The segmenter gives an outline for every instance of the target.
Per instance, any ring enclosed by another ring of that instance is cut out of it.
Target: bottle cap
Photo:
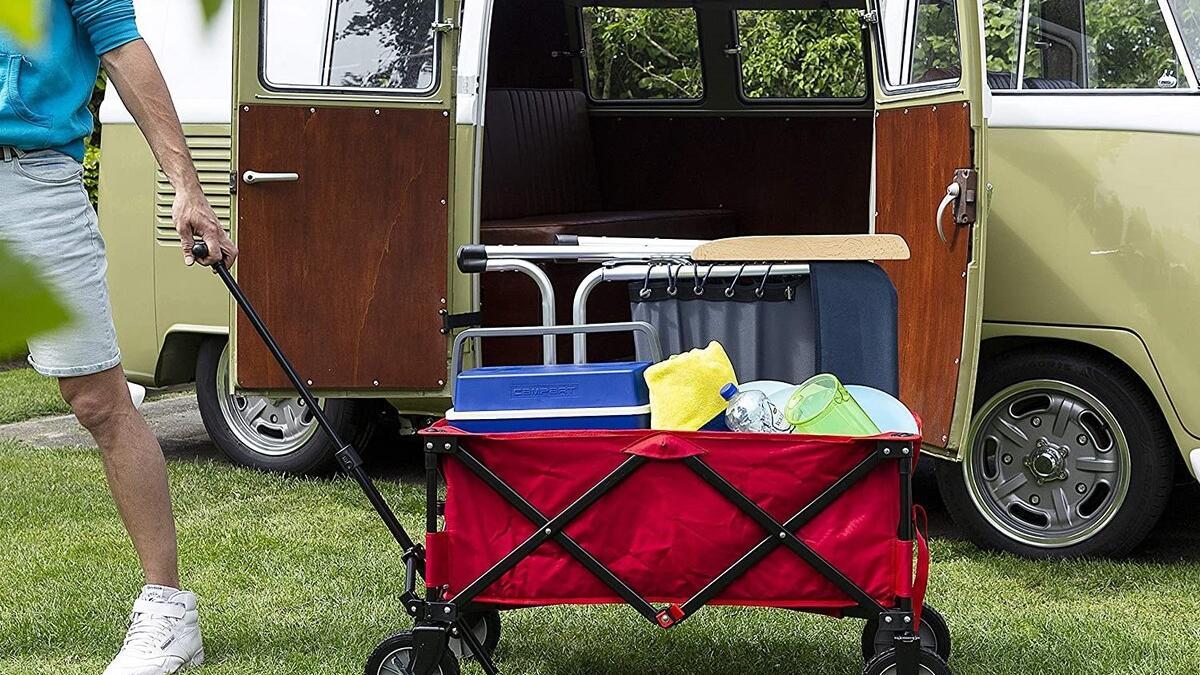
[[[727,383],[720,389],[720,394],[724,399],[729,400],[739,392],[736,385],[732,383]]]

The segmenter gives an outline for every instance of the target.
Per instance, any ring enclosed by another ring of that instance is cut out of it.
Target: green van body
[[[1192,187],[1197,181],[1200,129],[1156,128],[1153,120],[1136,120],[1125,128],[1116,120],[1090,129],[1087,121],[1024,123],[1000,112],[1019,98],[1027,108],[1062,94],[984,92],[987,102],[972,112],[983,156],[976,161],[987,181],[987,223],[973,256],[987,266],[970,265],[973,285],[983,284],[982,324],[966,323],[964,355],[977,352],[982,364],[1012,348],[1062,344],[1131,371],[1153,397],[1184,464],[1195,477],[1198,464],[1190,454],[1200,446],[1200,282],[1200,223]],[[232,309],[218,279],[181,265],[179,244],[170,221],[171,190],[134,124],[118,120],[104,124],[99,214],[110,257],[109,277],[119,338],[129,378],[152,388],[182,384],[195,378],[197,356],[205,337],[228,334]],[[206,191],[226,226],[230,226],[231,124],[187,122],[185,130]],[[476,125],[451,125],[451,243],[477,242],[476,213],[454,206],[475,203]],[[447,406],[448,386],[441,391],[389,393],[389,401],[403,414],[439,415]],[[970,423],[974,381],[962,376],[946,456],[953,457]],[[450,313],[469,312],[477,307],[473,277],[447,270]],[[1174,106],[1190,105],[1193,118],[1200,118],[1200,96],[1194,87],[1186,92],[1092,95],[1091,105],[1102,107],[1124,96],[1171,97]],[[240,63],[240,77],[257,82],[257,64]],[[245,2],[243,22],[257,22],[257,3]],[[453,57],[441,61],[444,82],[454,81]],[[977,26],[964,25],[964,45],[979,38]],[[372,392],[324,392],[329,398],[369,396]],[[444,16],[459,16],[455,3],[446,3]],[[311,95],[312,102],[330,101],[330,94]],[[877,104],[887,104],[889,97],[877,89]],[[969,296],[968,316],[980,311]],[[963,58],[968,70],[979,58]],[[967,77],[963,84],[982,86]]]

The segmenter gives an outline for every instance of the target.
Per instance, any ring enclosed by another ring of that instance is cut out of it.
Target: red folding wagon
[[[929,559],[910,485],[921,439],[915,433],[852,437],[645,430],[467,433],[442,421],[423,431],[426,492],[426,543],[413,542],[362,467],[358,452],[338,435],[227,269],[218,263],[214,268],[335,445],[339,464],[359,484],[404,552],[404,608],[416,625],[383,641],[367,661],[366,673],[458,674],[460,657],[474,657],[488,675],[499,672],[491,657],[500,635],[500,611],[548,605],[626,604],[660,629],[676,627],[709,604],[768,607],[866,619],[862,642],[866,675],[946,674],[951,638],[942,616],[923,604]],[[628,323],[515,330],[552,335],[628,328]],[[204,259],[208,252],[198,243],[194,255]]]

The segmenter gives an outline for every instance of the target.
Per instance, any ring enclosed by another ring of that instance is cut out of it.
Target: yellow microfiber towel
[[[650,366],[645,372],[651,409],[651,429],[690,431],[698,430],[727,408],[727,401],[720,396],[720,390],[727,383],[737,383],[733,367],[721,344],[713,340],[705,349],[694,349]]]

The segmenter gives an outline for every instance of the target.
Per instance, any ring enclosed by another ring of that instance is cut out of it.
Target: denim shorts
[[[113,368],[120,362],[106,279],[107,264],[104,243],[98,228],[96,215],[84,187],[82,165],[72,157],[53,151],[24,152],[6,147],[0,149],[0,237],[16,255],[30,261],[39,271],[71,313],[72,318],[68,326],[28,339],[30,365],[39,373],[53,377],[72,377],[92,374]]]

